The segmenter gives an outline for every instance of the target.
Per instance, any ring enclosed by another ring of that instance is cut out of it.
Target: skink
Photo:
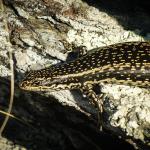
[[[57,65],[52,66],[44,69],[29,72],[29,73],[21,83],[20,86],[22,89],[36,91],[55,91],[67,89],[71,90],[72,89],[79,89],[87,95],[95,104],[102,112],[101,103],[98,104],[99,98],[95,92],[94,93],[93,87],[95,84],[106,83],[111,83],[135,86],[144,87],[150,87],[150,42],[126,42],[124,43],[120,43],[113,45],[108,46],[94,49],[88,52],[82,56],[72,61]]]

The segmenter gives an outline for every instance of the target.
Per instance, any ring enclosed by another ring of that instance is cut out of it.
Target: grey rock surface
[[[132,87],[121,85],[102,85],[102,91],[105,95],[103,99],[104,107],[104,121],[106,133],[100,132],[97,126],[97,109],[84,97],[80,91],[62,91],[51,93],[41,92],[23,91],[19,89],[18,84],[23,78],[27,71],[41,69],[59,63],[63,63],[67,58],[67,53],[75,47],[86,46],[88,50],[94,48],[127,41],[144,41],[150,37],[147,28],[150,24],[149,15],[145,10],[136,11],[141,8],[138,4],[133,16],[132,12],[123,14],[121,12],[112,14],[104,7],[102,10],[103,5],[95,2],[91,3],[78,0],[73,0],[69,1],[63,0],[32,0],[28,1],[24,0],[5,0],[4,4],[5,10],[0,12],[0,83],[1,87],[0,98],[0,104],[5,111],[7,111],[10,91],[9,87],[10,85],[9,77],[11,73],[9,67],[8,51],[12,51],[14,60],[15,72],[15,101],[12,113],[24,121],[22,122],[10,119],[0,143],[0,149],[41,149],[45,150],[50,149],[82,149],[88,146],[89,149],[107,149],[113,145],[115,149],[127,146],[127,149],[133,149],[132,145],[140,149],[149,149],[150,141],[150,90],[136,87]],[[133,25],[125,27],[127,22],[131,20],[134,20]],[[142,19],[144,26],[139,23],[140,17]],[[124,21],[124,26],[118,21],[120,20]],[[132,144],[130,145],[124,142],[127,141]],[[6,24],[10,27],[6,30]],[[141,33],[145,31],[145,36]],[[139,19],[135,20],[136,16]],[[1,116],[1,121],[4,119]],[[108,140],[109,144],[105,142]],[[116,138],[121,137],[122,139]]]

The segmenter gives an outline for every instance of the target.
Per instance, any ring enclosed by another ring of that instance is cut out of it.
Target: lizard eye
[[[39,81],[35,81],[31,84],[35,86],[37,85],[40,85],[41,82]]]

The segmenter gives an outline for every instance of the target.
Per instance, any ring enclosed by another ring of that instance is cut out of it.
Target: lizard
[[[150,42],[140,42],[129,42],[119,43],[107,46],[96,48],[91,50],[86,53],[84,53],[76,59],[68,62],[65,62],[61,64],[57,64],[40,70],[34,70],[30,71],[23,81],[20,84],[20,88],[25,90],[38,91],[53,91],[79,89],[85,94],[98,109],[100,112],[100,116],[103,111],[101,98],[96,93],[93,89],[94,85],[104,83],[129,85],[132,86],[144,87],[145,88],[150,87]]]

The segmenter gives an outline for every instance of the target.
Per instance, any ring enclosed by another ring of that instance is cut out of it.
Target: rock
[[[15,93],[14,102],[12,113],[23,121],[18,121],[10,119],[3,135],[9,141],[13,143],[9,149],[19,149],[18,145],[27,149],[84,149],[87,145],[91,148],[98,149],[109,149],[110,146],[114,149],[121,149],[121,147],[128,149],[133,149],[133,146],[140,149],[149,149],[149,134],[150,118],[148,114],[150,113],[150,90],[136,87],[132,87],[121,85],[106,85],[102,84],[102,91],[105,95],[103,99],[104,106],[104,112],[103,116],[105,132],[100,132],[97,126],[97,109],[89,103],[88,99],[84,98],[81,92],[77,91],[63,91],[51,93],[49,92],[30,92],[22,91],[18,86],[19,82],[23,79],[25,73],[30,70],[36,70],[59,63],[63,63],[67,58],[67,53],[71,50],[80,46],[86,46],[88,50],[107,45],[129,41],[144,41],[145,37],[141,33],[148,31],[149,25],[149,15],[145,10],[140,11],[133,16],[122,13],[111,12],[105,7],[104,3],[99,3],[87,1],[84,2],[79,0],[75,1],[37,0],[23,1],[13,0],[5,0],[4,4],[5,9],[0,16],[1,21],[0,24],[0,83],[2,91],[0,103],[4,110],[7,110],[7,105],[9,100],[10,90],[10,81],[8,80],[11,74],[9,66],[8,50],[13,51],[13,55],[15,75]],[[142,23],[138,20],[136,20],[139,16],[143,18]],[[117,0],[110,4],[114,7],[117,2]],[[128,22],[133,22],[127,27],[126,18]],[[140,4],[135,7],[140,9]],[[148,33],[147,32],[146,37],[148,40]]]

